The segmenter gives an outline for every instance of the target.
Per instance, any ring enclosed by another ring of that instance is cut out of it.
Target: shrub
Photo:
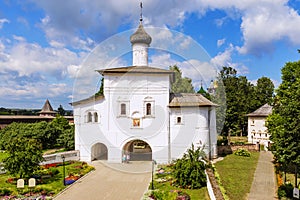
[[[282,185],[278,188],[278,198],[281,199],[282,197],[286,197],[291,198],[293,197],[293,185],[291,183],[287,183]]]
[[[201,160],[205,154],[200,148],[199,148],[195,150],[193,145],[192,144],[192,148],[188,150],[188,152],[184,154],[182,158],[176,160],[174,166],[173,165],[174,172],[174,176],[176,180],[176,184],[184,188],[195,189],[197,189],[206,186],[206,182],[205,165],[203,161]]]
[[[8,196],[12,194],[13,192],[13,190],[9,188],[0,188],[0,196]]]
[[[58,174],[59,174],[59,170],[58,169],[54,167],[51,167],[47,170],[50,171],[51,175],[54,176]]]
[[[251,154],[248,150],[244,149],[238,149],[238,150],[234,152],[234,155],[242,156],[246,157],[250,157],[251,155]]]

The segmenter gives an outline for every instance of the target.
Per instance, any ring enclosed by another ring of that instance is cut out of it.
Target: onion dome
[[[150,45],[150,44],[152,40],[151,36],[147,33],[146,32],[143,27],[143,26],[141,22],[138,28],[135,33],[133,33],[130,37],[130,41],[132,44],[139,43],[143,43],[149,45]]]

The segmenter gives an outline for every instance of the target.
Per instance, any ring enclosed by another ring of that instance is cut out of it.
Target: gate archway
[[[151,161],[152,159],[152,150],[149,144],[146,142],[142,140],[133,140],[126,143],[123,148],[123,156],[129,154],[130,158],[130,161]]]
[[[93,145],[91,149],[91,158],[92,162],[94,160],[107,160],[108,152],[108,150],[105,144],[101,143],[97,143]]]

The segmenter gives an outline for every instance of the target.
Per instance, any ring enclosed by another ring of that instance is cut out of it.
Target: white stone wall
[[[269,141],[270,142],[269,138],[270,136],[268,132],[266,125],[265,127],[266,117],[248,117],[248,142],[251,143],[256,144],[257,142],[266,146],[268,146]]]

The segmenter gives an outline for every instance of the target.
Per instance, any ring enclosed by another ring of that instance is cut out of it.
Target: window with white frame
[[[96,112],[94,112],[94,122],[98,123],[97,122],[99,121],[98,117],[98,113]]]
[[[85,122],[88,123],[98,123],[99,121],[99,116],[97,111],[89,110],[91,111],[87,111],[85,117]]]
[[[120,114],[122,115],[126,115],[126,104],[125,103],[121,103],[120,105],[121,109],[120,107],[121,110]]]
[[[87,123],[92,122],[92,113],[90,112],[88,112],[87,117],[87,122],[89,122]]]
[[[121,117],[125,117],[129,116],[129,101],[127,100],[118,100],[118,116]]]
[[[144,116],[147,117],[154,117],[154,100],[153,98],[148,96],[148,98],[147,96],[144,100]]]
[[[181,125],[182,123],[183,125],[183,116],[182,115],[179,115],[175,116],[175,124]]]

